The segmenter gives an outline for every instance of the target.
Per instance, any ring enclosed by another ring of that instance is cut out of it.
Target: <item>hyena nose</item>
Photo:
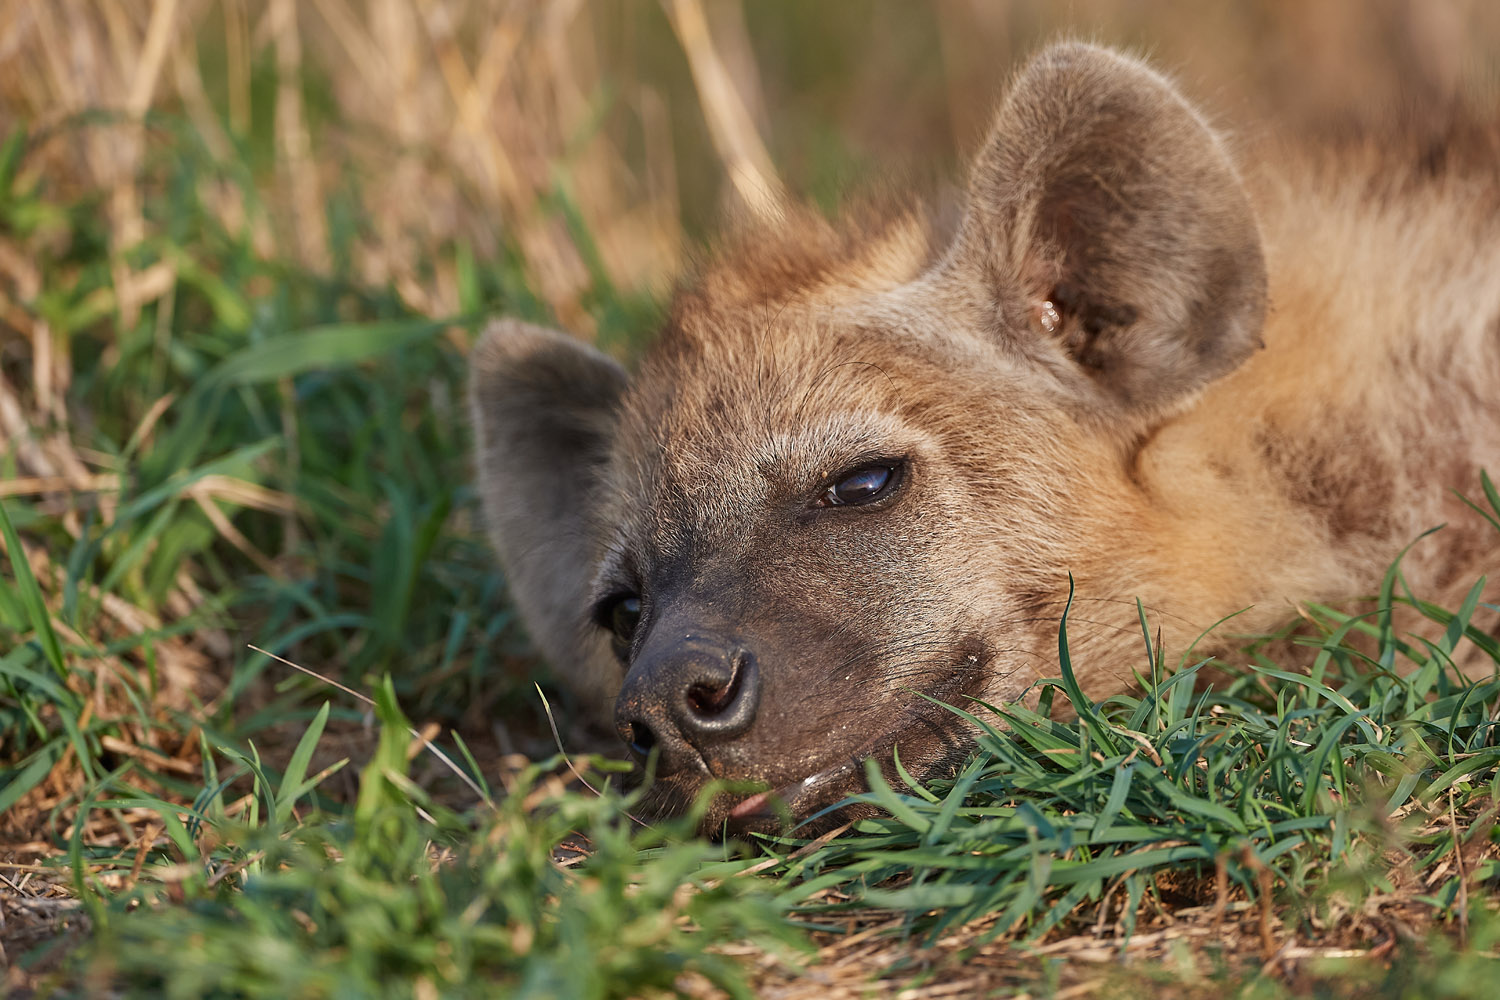
[[[655,748],[659,748],[662,773],[693,767],[699,757],[704,765],[713,761],[719,748],[751,728],[760,701],[760,677],[754,656],[740,643],[702,635],[688,635],[662,648],[650,642],[630,670],[616,704],[615,719],[620,736],[637,756],[644,758]]]

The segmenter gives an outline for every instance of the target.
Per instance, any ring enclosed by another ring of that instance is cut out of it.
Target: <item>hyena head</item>
[[[1011,697],[1055,670],[1056,619],[1069,577],[1126,555],[1132,525],[1114,495],[1128,488],[1130,444],[1257,347],[1266,282],[1256,226],[1239,179],[1215,136],[1165,79],[1131,59],[1083,44],[1049,48],[1017,77],[973,169],[966,214],[949,246],[935,248],[910,216],[842,234],[802,216],[726,255],[678,298],[666,327],[634,376],[575,339],[514,321],[495,325],[474,353],[473,399],[486,518],[532,638],[577,687],[612,703],[615,726],[635,755],[655,759],[657,805],[681,810],[711,778],[744,781],[767,791],[718,797],[704,822],[708,828],[766,826],[777,813],[805,816],[860,788],[866,757],[928,773],[954,761],[971,739],[960,717],[933,703]]]

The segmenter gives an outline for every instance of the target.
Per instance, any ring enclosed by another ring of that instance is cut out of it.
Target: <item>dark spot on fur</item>
[[[1012,596],[1018,617],[1024,619],[1036,617],[1044,614],[1048,608],[1057,605],[1058,596],[1049,591],[1028,588],[1016,591]]]
[[[1327,528],[1332,541],[1343,542],[1355,536],[1385,537],[1392,531],[1396,472],[1383,457],[1367,447],[1361,447],[1362,437],[1355,433],[1340,433],[1337,427],[1325,427],[1321,441],[1310,441],[1284,435],[1269,426],[1256,435],[1256,447],[1291,501],[1312,511]]]

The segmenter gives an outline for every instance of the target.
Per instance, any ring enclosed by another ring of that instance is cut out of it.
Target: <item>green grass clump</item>
[[[1143,899],[1158,892],[1154,876],[1174,868],[1224,876],[1252,899],[1275,884],[1283,898],[1308,908],[1292,920],[1314,917],[1319,898],[1333,892],[1360,897],[1390,887],[1389,851],[1404,855],[1411,875],[1422,877],[1452,853],[1454,833],[1481,846],[1492,839],[1500,792],[1499,675],[1470,681],[1451,666],[1462,645],[1471,643],[1500,666],[1495,640],[1470,624],[1485,582],[1479,580],[1457,614],[1407,599],[1445,627],[1439,641],[1414,645],[1394,638],[1389,590],[1401,578],[1393,568],[1384,604],[1372,623],[1322,608],[1329,628],[1306,675],[1263,664],[1249,669],[1220,693],[1196,688],[1202,663],[1168,674],[1141,620],[1152,677],[1143,693],[1090,702],[1073,677],[1064,624],[1058,641],[1062,679],[1042,682],[1036,711],[1018,704],[972,710],[953,707],[980,731],[980,752],[951,779],[921,783],[904,774],[906,788],[893,790],[870,761],[867,771],[872,792],[855,797],[890,814],[858,823],[862,836],[840,840],[786,868],[813,888],[839,887],[850,897],[839,905],[804,907],[810,917],[871,904],[903,912],[933,940],[966,922],[994,917],[989,936],[1015,932],[1034,939],[1087,911],[1091,922],[1118,921],[1125,939],[1134,931]],[[1493,857],[1444,879],[1426,898],[1441,914],[1463,918],[1460,896],[1500,879],[1500,865]],[[1350,645],[1352,631],[1380,639],[1373,656]],[[1053,702],[1067,703],[1077,721],[1052,720]]]
[[[256,184],[243,165],[214,158],[180,119],[152,119],[141,172],[151,237],[123,252],[134,273],[170,268],[172,289],[128,314],[119,309],[111,234],[97,194],[62,190],[28,161],[56,137],[15,128],[0,151],[0,227],[33,267],[40,291],[22,306],[68,354],[67,427],[43,418],[0,456],[0,479],[35,475],[22,463],[28,446],[81,463],[107,485],[59,497],[7,497],[4,508],[30,555],[0,590],[0,732],[6,754],[0,805],[24,800],[71,747],[70,763],[92,782],[115,766],[101,739],[172,749],[197,725],[238,743],[272,726],[310,720],[316,684],[262,677],[269,660],[247,646],[292,652],[327,673],[364,687],[388,672],[409,709],[456,722],[454,707],[503,705],[524,680],[494,668],[512,618],[501,598],[502,581],[482,539],[466,518],[472,506],[463,386],[464,339],[517,276],[512,270],[470,268],[461,317],[418,315],[390,290],[364,286],[339,250],[366,224],[351,218],[331,232],[334,273],[315,275],[256,249],[255,222],[265,222]],[[248,221],[232,229],[204,198],[229,190],[244,202]],[[82,141],[100,121],[66,122]],[[82,785],[56,811],[58,822],[80,799]],[[154,778],[192,796],[171,771]],[[509,308],[536,308],[524,299],[510,299]],[[20,386],[29,372],[5,370]]]
[[[762,839],[773,864],[690,836],[692,819],[648,829],[629,819],[630,800],[609,791],[547,790],[542,768],[530,768],[498,804],[463,815],[446,810],[406,777],[407,730],[388,684],[378,694],[383,737],[352,812],[293,820],[291,804],[313,787],[305,767],[327,711],[319,715],[275,792],[256,760],[239,757],[264,801],[250,826],[229,824],[212,797],[199,797],[192,822],[133,891],[100,894],[84,967],[131,995],[207,996],[484,995],[607,997],[676,990],[693,971],[735,996],[751,995],[748,973],[712,949],[744,941],[790,954],[809,930],[836,935],[883,915],[929,944],[959,933],[958,960],[1002,935],[1021,942],[1105,927],[1109,943],[1126,949],[1143,916],[1214,906],[1228,929],[1207,948],[1213,987],[1262,996],[1320,995],[1483,996],[1490,987],[1500,922],[1487,900],[1500,875],[1494,844],[1500,803],[1499,676],[1472,682],[1451,667],[1468,645],[1497,660],[1494,639],[1471,626],[1483,580],[1454,614],[1393,593],[1402,580],[1394,568],[1374,621],[1322,610],[1327,629],[1306,675],[1255,664],[1219,693],[1198,687],[1201,664],[1169,674],[1147,639],[1145,693],[1091,702],[1074,680],[1064,624],[1059,641],[1061,678],[1040,683],[1039,706],[953,707],[980,730],[978,753],[952,778],[921,782],[905,774],[899,790],[869,766],[870,792],[851,799],[883,810],[830,840]],[[1408,937],[1381,962],[1308,965],[1289,986],[1258,971],[1284,942],[1349,942],[1339,922],[1377,896],[1419,909],[1456,939]],[[1393,635],[1393,605],[1415,605],[1444,627],[1438,640],[1413,644]],[[1130,973],[1123,989],[1188,987],[1167,966]],[[1197,901],[1165,898],[1160,877],[1172,873],[1204,884]],[[586,848],[571,868],[558,865],[560,844]],[[139,798],[102,799],[93,808],[128,808]],[[1076,718],[1057,722],[1049,710],[1066,702]],[[1353,632],[1367,632],[1374,646],[1356,646]],[[157,803],[169,828],[176,808]]]
[[[750,997],[739,966],[709,950],[713,944],[753,937],[794,944],[797,938],[761,883],[725,877],[715,847],[687,835],[683,823],[644,828],[628,818],[630,800],[604,790],[600,795],[567,792],[549,775],[556,761],[523,770],[498,805],[462,815],[442,807],[407,778],[408,729],[388,684],[379,689],[380,748],[362,773],[359,798],[351,813],[288,822],[291,803],[312,784],[289,772],[277,793],[259,772],[256,789],[266,797],[262,825],[228,824],[216,803],[200,801],[191,823],[199,832],[173,845],[170,883],[147,880],[131,891],[109,895],[94,905],[95,933],[81,960],[92,980],[113,982],[128,995],[173,997],[512,996],[599,998],[640,996],[651,990],[669,991],[680,976],[692,972],[736,997]],[[163,817],[171,827],[176,809],[160,802]],[[303,745],[310,752],[326,711]],[[573,844],[570,863],[559,850]],[[97,809],[126,804],[100,800]]]

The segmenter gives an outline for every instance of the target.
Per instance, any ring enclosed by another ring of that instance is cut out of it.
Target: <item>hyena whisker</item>
[[[1192,629],[1196,623],[1186,617],[1160,606],[1142,602],[1141,607],[1146,612],[1148,624],[1159,618],[1166,618],[1174,620]],[[1075,595],[1072,603],[1076,606],[1086,604],[1111,604],[1125,606],[1133,610],[1138,605],[1135,598],[1108,597]],[[1064,605],[1068,602],[1064,597],[1035,603],[1031,606],[1037,610],[1047,607]],[[1069,621],[1074,620],[1070,614]]]

